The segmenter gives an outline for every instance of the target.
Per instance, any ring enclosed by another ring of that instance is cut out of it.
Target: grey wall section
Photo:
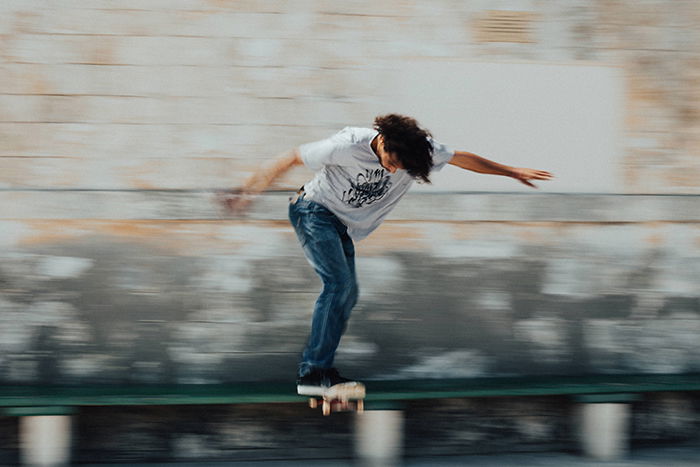
[[[700,372],[700,290],[696,284],[700,273],[700,201],[697,196],[634,196],[452,193],[410,195],[377,233],[357,245],[361,297],[338,355],[337,365],[361,378],[389,378],[547,374]],[[0,382],[220,382],[291,379],[309,328],[312,307],[321,284],[305,260],[286,218],[287,193],[262,196],[247,218],[218,218],[211,192],[60,192],[39,194],[43,204],[30,202],[37,192],[3,192],[2,197],[20,199],[27,208],[23,216],[4,203],[0,223],[4,245],[0,267]],[[85,212],[103,213],[87,220],[74,216],[75,205]]]

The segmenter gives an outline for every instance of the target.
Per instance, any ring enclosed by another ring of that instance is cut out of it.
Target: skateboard
[[[364,410],[364,400],[366,393],[365,386],[361,383],[346,383],[333,386],[324,391],[324,395],[309,397],[309,404],[310,408],[314,409],[321,406],[323,415],[328,417],[332,412],[355,411],[361,414]]]

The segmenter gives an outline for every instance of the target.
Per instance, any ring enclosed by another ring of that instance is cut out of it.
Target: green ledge
[[[367,381],[367,407],[400,407],[400,401],[426,399],[535,396],[572,396],[578,401],[601,402],[631,401],[638,394],[656,392],[683,392],[700,390],[700,373],[687,374],[552,376],[454,379],[445,380],[431,379],[413,380]],[[0,411],[7,415],[34,414],[50,415],[52,411],[61,414],[83,406],[117,406],[286,403],[302,402],[307,398],[297,395],[295,384],[274,382],[229,384],[125,385],[7,385],[0,387]]]

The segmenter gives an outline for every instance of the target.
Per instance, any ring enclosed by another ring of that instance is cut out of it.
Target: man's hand
[[[253,200],[254,195],[243,190],[228,190],[217,193],[216,197],[218,202],[223,208],[226,215],[241,215],[245,213]]]
[[[217,193],[217,200],[224,208],[227,215],[243,215],[255,197],[266,190],[276,180],[281,177],[294,167],[299,165],[303,165],[298,149],[294,149],[273,160],[271,164],[261,168],[253,174],[243,183],[242,188],[224,191]]]
[[[552,174],[546,171],[524,168],[514,168],[512,172],[511,177],[532,188],[538,188],[535,184],[531,183],[530,180],[549,180],[553,178]]]

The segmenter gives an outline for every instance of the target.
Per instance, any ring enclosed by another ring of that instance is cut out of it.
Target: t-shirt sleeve
[[[332,136],[322,140],[301,145],[299,150],[303,164],[310,169],[316,171],[327,165],[343,165],[343,162],[347,162],[343,156],[344,152],[343,149],[348,147],[351,142],[351,137],[348,127]]]
[[[433,166],[432,171],[439,171],[446,165],[447,165],[454,155],[454,151],[443,144],[439,143],[435,141],[431,138],[429,140],[433,146]]]

